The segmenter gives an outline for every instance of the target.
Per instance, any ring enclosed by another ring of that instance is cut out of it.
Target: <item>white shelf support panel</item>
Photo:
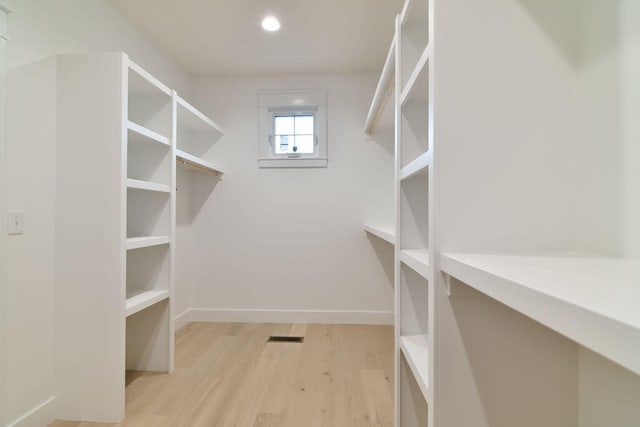
[[[127,179],[127,188],[132,189],[151,191],[166,193],[170,193],[170,186],[162,184],[155,183],[133,179]]]
[[[423,277],[429,281],[431,281],[429,265],[429,254],[427,250],[417,249],[406,249],[400,251],[400,261],[415,271]]]
[[[127,298],[125,310],[126,317],[130,316],[151,306],[168,298],[169,298],[169,290],[150,290]]]
[[[402,168],[400,172],[400,180],[405,180],[422,173],[426,173],[431,162],[431,156],[430,152],[426,152],[421,155]]]
[[[391,244],[395,244],[396,240],[395,231],[393,225],[365,225],[364,230],[368,233],[377,237]]]
[[[429,341],[427,335],[415,335],[411,336],[400,336],[400,348],[403,354],[426,401],[431,404],[432,400],[431,398],[428,373],[429,371]]]
[[[218,176],[222,176],[224,173],[221,169],[212,163],[207,161],[203,159],[180,150],[176,150],[176,161],[181,165],[187,168],[207,173]]]
[[[159,143],[165,145],[169,147],[170,143],[168,138],[146,128],[142,126],[131,121],[128,121],[127,126],[128,130],[143,138],[136,138],[139,139],[145,139],[150,142],[154,142]]]
[[[473,288],[632,371],[640,375],[640,261],[616,259],[498,255],[444,253],[441,260],[443,271]]]
[[[374,95],[365,123],[364,130],[366,134],[371,135],[375,132],[377,125],[386,106],[393,93],[395,85],[394,77],[395,71],[395,54],[396,38],[395,34],[391,43]]]
[[[126,246],[127,250],[130,250],[162,245],[171,243],[169,236],[151,236],[149,237],[142,237],[128,238],[126,242]]]

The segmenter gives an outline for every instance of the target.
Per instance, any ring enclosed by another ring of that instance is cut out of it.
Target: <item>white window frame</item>
[[[260,127],[259,144],[259,168],[276,168],[327,167],[328,162],[327,149],[327,92],[315,90],[300,91],[258,92],[258,103]],[[313,154],[296,153],[276,154],[273,145],[275,141],[274,134],[275,116],[282,113],[301,114],[313,114],[314,118],[315,148]]]

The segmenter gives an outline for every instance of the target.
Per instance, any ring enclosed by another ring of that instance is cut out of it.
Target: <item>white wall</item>
[[[600,249],[618,256],[638,258],[640,254],[640,196],[638,189],[640,178],[640,120],[640,50],[640,3],[632,0],[617,0],[609,2],[598,0],[583,1],[580,11],[581,23],[581,41],[580,60],[576,70],[579,87],[579,96],[577,104],[578,118],[578,139],[581,145],[580,153],[583,157],[582,187],[584,203],[583,215],[587,220],[582,234],[591,238]]]
[[[194,81],[195,104],[222,125],[227,134],[208,153],[227,172],[217,186],[211,177],[193,183],[191,210],[193,218],[195,276],[192,297],[195,319],[254,320],[391,321],[392,302],[391,273],[382,266],[391,264],[392,250],[367,237],[361,227],[366,221],[392,223],[393,171],[393,146],[365,139],[362,128],[377,77],[374,73],[322,76],[207,79]],[[257,91],[284,89],[328,89],[328,137],[329,167],[317,169],[258,169],[258,124]],[[210,191],[213,197],[202,200]]]
[[[62,53],[108,50],[124,50],[137,62],[165,82],[189,97],[189,78],[139,31],[127,21],[105,0],[32,0],[26,1],[6,0],[6,4],[14,11],[10,19],[11,41],[8,45],[6,156],[4,160],[6,197],[2,209],[25,210],[25,233],[21,236],[4,237],[2,319],[2,411],[0,425],[6,425],[20,418],[55,394],[53,361],[54,343],[54,233],[53,229],[55,176],[55,68],[45,58]],[[47,416],[49,407],[24,420],[23,425],[43,425],[40,416]]]

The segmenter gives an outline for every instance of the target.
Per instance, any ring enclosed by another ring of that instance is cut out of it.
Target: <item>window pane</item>
[[[305,154],[314,154],[314,139],[315,141],[314,135],[295,135],[295,141],[297,149],[296,153]]]
[[[298,135],[302,134],[305,135],[309,135],[314,134],[314,119],[313,115],[299,115],[295,117],[295,133]]]
[[[293,135],[276,135],[274,139],[274,149],[276,154],[284,154],[292,152],[292,148],[294,139]]]
[[[294,115],[279,115],[275,117],[275,135],[290,135],[294,134]]]

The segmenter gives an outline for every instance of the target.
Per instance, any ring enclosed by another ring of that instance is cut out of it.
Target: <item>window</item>
[[[260,152],[259,167],[264,168],[311,167],[326,167],[328,162],[326,143],[326,92],[312,91],[298,91],[296,92],[260,92],[259,97],[260,125]]]

